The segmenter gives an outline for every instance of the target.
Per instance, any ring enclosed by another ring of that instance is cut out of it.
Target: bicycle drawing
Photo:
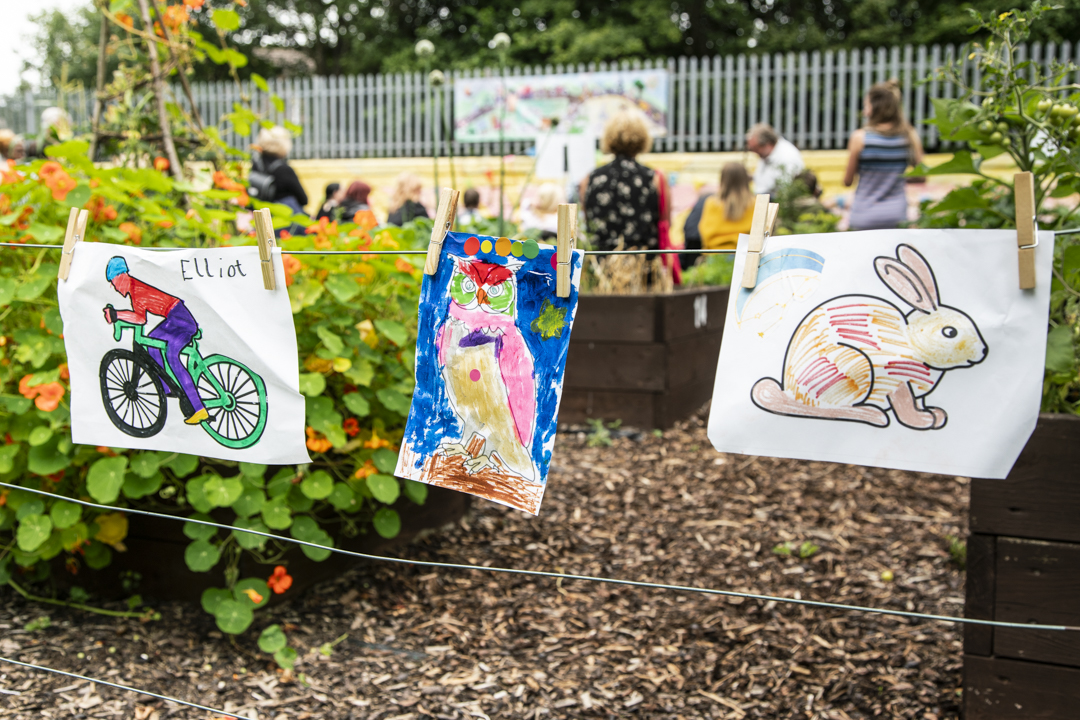
[[[108,351],[102,359],[99,371],[101,393],[106,414],[116,428],[128,435],[140,438],[152,437],[163,429],[167,414],[167,397],[177,398],[187,425],[200,425],[218,444],[235,449],[249,448],[258,442],[266,426],[268,407],[266,386],[262,378],[242,363],[220,354],[204,357],[198,349],[202,331],[182,300],[130,276],[125,259],[118,256],[109,260],[105,276],[119,294],[131,300],[132,310],[119,310],[108,304],[103,310],[106,322],[112,324],[114,340],[121,341],[125,330],[132,330],[133,349],[117,348]],[[164,318],[151,331],[144,332],[148,313]]]

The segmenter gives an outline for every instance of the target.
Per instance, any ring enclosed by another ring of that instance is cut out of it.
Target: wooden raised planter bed
[[[973,480],[971,485],[970,532],[968,541],[965,616],[973,618],[1015,622],[1080,626],[1080,416],[1044,414],[1007,480]],[[964,720],[1060,719],[1080,717],[1080,631],[1032,631],[967,625],[964,637]]]
[[[729,288],[703,288],[677,291],[668,295],[581,296],[570,341],[559,420],[563,423],[582,423],[589,419],[620,420],[627,425],[646,429],[671,427],[674,423],[690,416],[711,398],[728,300]]]

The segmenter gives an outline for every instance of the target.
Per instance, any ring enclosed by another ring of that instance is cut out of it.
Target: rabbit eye
[[[949,326],[942,329],[942,334],[947,338],[954,338],[958,335],[958,331],[953,327]]]

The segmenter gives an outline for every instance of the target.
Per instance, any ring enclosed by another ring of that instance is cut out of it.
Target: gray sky
[[[0,95],[11,94],[20,83],[20,71],[23,59],[33,60],[24,40],[32,33],[33,25],[28,19],[29,15],[54,8],[66,11],[85,5],[88,0],[1,0],[0,5],[4,6],[3,19],[0,23]],[[39,79],[36,73],[28,72],[24,77],[35,86]]]

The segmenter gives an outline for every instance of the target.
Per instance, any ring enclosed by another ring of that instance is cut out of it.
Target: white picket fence
[[[934,127],[922,122],[932,114],[931,99],[954,97],[954,86],[932,79],[936,68],[960,58],[968,84],[979,86],[979,70],[967,60],[966,46],[909,46],[843,51],[727,55],[708,58],[683,57],[665,60],[507,68],[508,76],[630,69],[666,68],[670,73],[667,135],[656,140],[654,151],[726,151],[741,148],[746,130],[755,122],[769,122],[802,149],[844,149],[849,134],[861,124],[862,97],[871,84],[891,78],[900,79],[905,110],[929,149],[942,147]],[[305,128],[294,144],[294,158],[416,157],[433,155],[436,142],[445,156],[453,111],[452,83],[459,78],[496,76],[497,68],[447,72],[447,86],[432,88],[423,73],[408,73],[271,79],[270,89],[285,100],[285,113],[276,113],[266,96],[246,82],[238,88],[233,82],[193,83],[194,98],[204,122],[220,123],[226,141],[243,148],[253,139],[237,137],[220,118],[245,98],[272,120],[286,119]],[[39,111],[56,101],[52,93],[27,94],[0,99],[0,123],[22,133],[36,133]],[[1021,57],[1043,66],[1080,60],[1080,43],[1032,43],[1021,49]],[[79,128],[88,130],[92,99],[89,92],[68,93],[64,102]],[[456,155],[498,155],[498,143],[452,143]],[[505,153],[525,153],[532,142],[506,142]],[[187,101],[177,87],[176,100],[186,107]]]

